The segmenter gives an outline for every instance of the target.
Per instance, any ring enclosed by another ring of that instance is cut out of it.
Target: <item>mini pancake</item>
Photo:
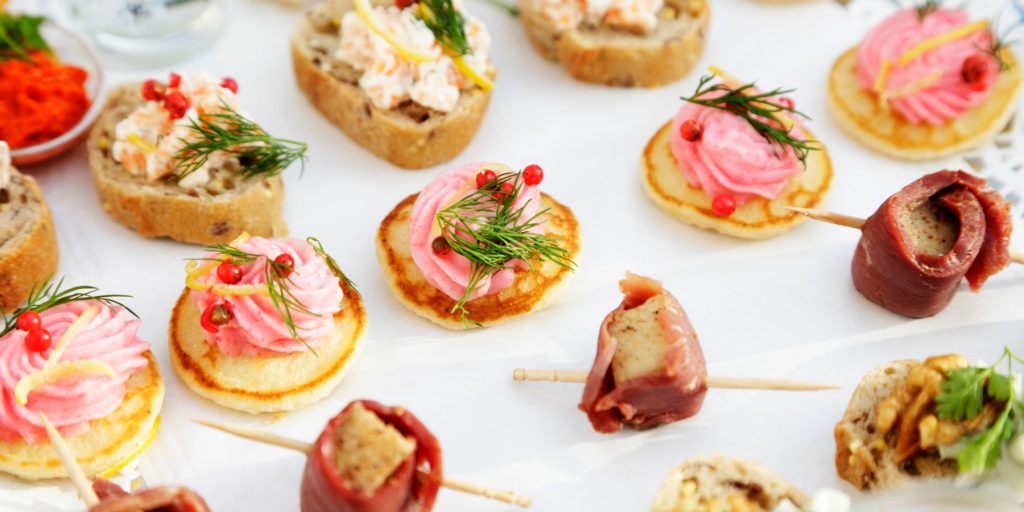
[[[411,213],[418,194],[412,194],[398,204],[383,220],[377,234],[377,253],[387,282],[397,298],[413,312],[443,327],[454,330],[464,330],[482,326],[489,326],[542,309],[551,304],[569,281],[573,272],[554,263],[545,261],[534,262],[532,270],[515,270],[516,276],[512,285],[499,293],[482,297],[466,303],[468,321],[463,321],[458,313],[450,312],[456,301],[430,284],[412,259],[409,237],[409,225]],[[570,209],[542,192],[541,207],[550,209],[547,215],[546,234],[558,238],[561,246],[567,249],[569,258],[577,262],[582,250],[577,219]]]
[[[200,322],[200,311],[190,297],[188,289],[184,290],[173,311],[169,331],[170,354],[174,369],[183,382],[197,394],[225,407],[253,414],[290,411],[306,406],[324,398],[338,385],[359,353],[367,325],[366,311],[360,295],[349,285],[341,283],[345,298],[343,309],[334,316],[336,328],[329,339],[313,352],[306,350],[283,356],[234,356],[225,354],[206,341]]]
[[[1000,56],[1010,67],[1001,73],[992,93],[983,103],[940,126],[933,126],[926,123],[915,125],[908,122],[886,104],[880,103],[874,93],[861,88],[856,76],[857,48],[843,54],[835,63],[830,74],[828,86],[828,100],[831,111],[840,126],[860,142],[886,155],[909,160],[927,160],[955,154],[973,148],[992,138],[1002,130],[1014,113],[1021,86],[1021,77],[1016,57],[1010,50],[1004,48]]]
[[[127,381],[124,400],[116,411],[106,417],[91,421],[87,433],[65,439],[87,477],[108,477],[116,474],[146,449],[156,434],[165,391],[158,365],[152,353],[148,351],[143,354],[149,364],[131,376]],[[27,480],[37,480],[69,477],[51,444],[46,441],[34,444],[19,441],[14,443],[0,442],[0,471]]]
[[[782,234],[806,220],[805,216],[786,210],[787,205],[814,209],[821,203],[831,184],[833,172],[831,163],[826,149],[810,152],[805,170],[790,179],[788,186],[776,200],[757,198],[737,208],[729,217],[716,217],[711,208],[712,199],[703,191],[689,185],[679,168],[670,147],[671,121],[660,128],[645,148],[641,168],[644,187],[649,197],[664,210],[683,221],[698,227],[745,239],[764,239]],[[804,128],[808,139],[817,139],[810,131]]]

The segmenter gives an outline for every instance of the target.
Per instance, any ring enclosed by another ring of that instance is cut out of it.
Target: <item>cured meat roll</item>
[[[602,433],[618,432],[625,424],[641,430],[691,417],[699,412],[707,391],[706,380],[707,372],[705,359],[696,334],[683,308],[675,297],[652,279],[628,273],[619,285],[624,295],[622,303],[605,318],[600,329],[597,354],[587,380],[580,407],[587,415],[594,429]]]
[[[431,510],[443,479],[441,453],[438,441],[413,414],[401,407],[388,407],[374,401],[358,400],[349,404],[340,414],[330,421],[315,443],[308,457],[301,488],[301,512],[425,512]]]
[[[101,502],[88,511],[91,512],[211,512],[204,500],[194,492],[184,487],[159,487],[144,489],[134,494],[130,494],[112,482],[102,479],[98,479],[93,484],[93,488]]]
[[[1009,204],[982,179],[962,171],[941,171],[927,175],[905,187],[887,200],[866,221],[852,262],[852,273],[855,286],[868,299],[895,313],[914,318],[927,317],[937,314],[950,302],[961,280],[966,277],[972,291],[978,291],[987,279],[1007,266],[1011,260],[1008,247],[1012,226]]]

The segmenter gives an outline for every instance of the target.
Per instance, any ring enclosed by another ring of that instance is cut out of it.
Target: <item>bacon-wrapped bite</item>
[[[625,296],[620,306],[607,315],[600,329],[597,354],[587,380],[580,408],[586,413],[595,430],[604,433],[618,432],[624,424],[639,429],[649,428],[691,417],[699,412],[707,391],[706,380],[707,373],[705,360],[695,332],[684,310],[675,297],[652,279],[628,273],[619,286]]]
[[[130,494],[112,482],[102,479],[98,479],[93,484],[93,488],[101,502],[91,508],[88,512],[210,512],[209,508],[201,497],[189,489],[182,487],[159,487],[149,488]]]
[[[301,512],[425,512],[431,510],[443,479],[441,453],[438,441],[412,413],[400,407],[389,407],[371,400],[358,400],[349,404],[340,414],[330,421],[310,451],[301,487]]]
[[[866,222],[853,259],[852,271],[855,287],[868,299],[898,314],[915,318],[935,315],[950,302],[961,280],[966,277],[972,290],[978,291],[985,281],[1011,262],[1008,245],[1012,227],[1009,204],[982,179],[962,171],[940,171],[923,177],[907,186],[884,202]]]

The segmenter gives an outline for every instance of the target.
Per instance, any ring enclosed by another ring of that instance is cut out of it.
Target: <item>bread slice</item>
[[[902,387],[913,367],[922,363],[914,360],[899,360],[887,364],[873,370],[864,377],[854,392],[847,409],[834,431],[836,446],[835,464],[838,475],[860,489],[884,489],[900,486],[912,478],[942,478],[957,476],[956,460],[942,460],[936,452],[920,453],[902,465],[895,464],[895,443],[887,443],[883,446],[875,446],[873,441],[879,403],[892,395],[895,390]]]
[[[462,92],[453,111],[445,113],[426,108],[410,102],[392,110],[383,110],[375,106],[358,85],[359,74],[354,68],[330,57],[340,45],[339,21],[345,13],[354,9],[352,0],[328,0],[315,6],[303,17],[291,38],[292,63],[298,86],[317,110],[355,142],[377,156],[405,169],[421,169],[449,161],[462,152],[476,134],[488,106],[491,94],[475,86]],[[392,5],[384,0],[373,0],[376,5]]]
[[[399,301],[416,314],[450,330],[464,330],[482,326],[489,326],[542,309],[551,304],[568,284],[574,272],[550,262],[536,262],[531,270],[517,270],[513,284],[499,293],[478,298],[465,304],[470,313],[466,317],[476,324],[462,320],[459,314],[450,312],[456,301],[427,282],[412,258],[409,240],[409,219],[418,194],[413,194],[402,201],[385,217],[379,228],[376,240],[378,257],[387,283]],[[559,244],[567,249],[569,257],[575,261],[579,260],[581,245],[578,222],[571,210],[546,194],[542,194],[542,208],[551,208],[547,217],[546,234],[559,238]]]
[[[172,313],[169,331],[170,356],[174,369],[183,382],[197,394],[225,407],[253,414],[292,411],[321,400],[337,387],[360,352],[367,325],[366,311],[360,296],[350,285],[342,284],[345,297],[343,309],[334,316],[336,328],[329,339],[314,352],[302,351],[288,355],[265,357],[232,356],[223,353],[215,346],[208,343],[200,325],[200,312],[185,289],[179,298]]]
[[[58,251],[52,216],[41,191],[34,179],[12,169],[10,185],[0,192],[0,311],[11,311],[20,306],[27,298],[33,287],[41,283],[48,277],[56,273],[58,262]]]
[[[754,463],[725,456],[712,456],[687,460],[670,472],[656,498],[652,508],[652,512],[700,512],[723,511],[770,512],[786,500],[802,508],[810,504],[809,498],[773,472]]]
[[[838,124],[856,140],[883,154],[907,160],[928,160],[956,154],[975,147],[991,139],[1003,129],[1015,111],[1021,88],[1021,76],[1016,57],[1009,49],[1002,50],[1001,58],[1010,65],[1000,76],[989,98],[980,105],[966,112],[961,116],[937,127],[929,124],[912,125],[887,105],[879,102],[875,94],[861,88],[856,76],[856,47],[843,54],[833,65],[828,81],[828,102],[832,113]]]
[[[87,477],[107,477],[115,475],[146,449],[156,434],[165,391],[158,365],[152,353],[147,351],[144,355],[149,364],[131,376],[127,381],[125,397],[119,408],[107,417],[92,421],[87,432],[66,440]],[[13,443],[0,442],[0,472],[7,473],[26,480],[37,480],[69,477],[51,444],[47,442],[30,444],[20,441]]]
[[[584,26],[561,33],[540,9],[540,0],[518,0],[520,17],[531,43],[544,57],[561,63],[574,78],[583,81],[613,86],[634,87],[655,87],[681,80],[693,67],[703,52],[710,15],[707,0],[666,0],[656,30],[646,35],[603,27]]]
[[[115,220],[145,237],[166,237],[188,243],[206,245],[229,242],[244,232],[263,237],[278,237],[287,235],[287,227],[282,217],[284,197],[283,183],[280,177],[242,179],[241,175],[233,175],[222,181],[213,179],[207,188],[193,190],[185,189],[172,182],[152,182],[143,177],[133,175],[113,159],[111,151],[116,124],[144,103],[138,83],[130,83],[115,88],[108,93],[106,104],[90,134],[87,143],[90,173],[96,185],[102,206]]]
[[[786,205],[816,209],[830,188],[833,173],[830,159],[826,149],[811,152],[807,159],[807,167],[803,172],[791,178],[788,186],[779,197],[773,200],[757,198],[739,207],[729,217],[720,217],[714,214],[711,207],[712,199],[702,190],[690,186],[678,166],[670,146],[671,121],[662,126],[646,146],[641,164],[642,181],[647,194],[655,203],[678,219],[701,228],[716,231],[730,236],[747,239],[764,239],[782,234],[806,220],[804,216],[785,209]],[[808,139],[814,139],[815,135],[805,128]]]

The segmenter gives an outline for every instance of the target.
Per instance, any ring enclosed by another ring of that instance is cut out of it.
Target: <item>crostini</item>
[[[483,23],[464,12],[460,2],[449,0],[421,0],[390,2],[382,0],[328,0],[313,7],[301,21],[291,40],[292,61],[298,85],[316,109],[355,142],[377,156],[403,168],[420,169],[448,161],[460,153],[469,143],[479,128],[489,102],[496,73],[488,56],[491,40]]]
[[[796,510],[822,510],[817,508],[810,508],[811,499],[777,474],[755,463],[724,456],[713,456],[688,459],[670,472],[658,493],[651,512],[704,512],[720,510],[758,512],[774,512],[788,504]]]
[[[876,151],[898,158],[918,160],[939,158],[972,148],[990,139],[1004,127],[1015,110],[1021,86],[1021,76],[1016,57],[987,21],[972,21],[964,10],[942,6],[937,2],[925,2],[920,6],[896,12],[868,33],[858,46],[840,56],[831,70],[828,85],[828,100],[832,112],[841,127],[854,138]]]
[[[745,239],[764,239],[784,233],[805,220],[802,216],[788,210],[786,206],[813,207],[821,202],[832,184],[832,167],[828,152],[804,124],[805,117],[787,96],[792,90],[761,91],[752,83],[742,83],[713,68],[721,79],[711,75],[702,78],[694,94],[687,98],[673,120],[663,125],[646,146],[641,164],[642,180],[648,196],[661,208],[681,220],[698,227]]]
[[[707,0],[616,0],[608,1],[540,0],[518,0],[521,21],[531,42],[544,57],[562,64],[575,79],[613,86],[655,87],[681,80],[693,67],[703,53],[710,14]]]
[[[58,261],[57,243],[51,214],[40,189],[34,179],[17,171],[12,165],[9,147],[4,141],[0,141],[0,312],[12,311],[26,300],[34,286],[56,272]]]
[[[304,162],[305,143],[271,137],[242,110],[237,96],[238,84],[233,78],[216,80],[201,72],[188,77],[172,73],[166,84],[151,80],[123,85],[110,91],[103,111],[88,140],[89,167],[103,207],[116,221],[146,237],[166,237],[193,244],[227,243],[246,231],[261,236],[283,236],[288,232],[283,216],[284,191],[280,173],[297,160]]]
[[[545,173],[538,165],[531,165],[518,172],[503,164],[474,163],[461,166],[439,175],[422,192],[405,197],[382,221],[376,239],[378,256],[388,284],[398,299],[413,312],[441,326],[456,330],[492,325],[547,307],[569,282],[581,252],[579,227],[573,211],[538,189]]]
[[[44,414],[63,434],[87,476],[107,476],[117,472],[141,453],[155,436],[164,396],[164,387],[158,366],[148,343],[137,336],[140,320],[129,318],[131,312],[120,301],[126,296],[105,294],[90,286],[64,287],[63,282],[45,281],[34,289],[26,304],[7,317],[0,333],[0,397],[0,471],[27,480],[64,478],[68,476],[47,436],[40,414]]]
[[[341,381],[360,351],[367,326],[367,314],[359,293],[317,239],[268,239],[244,234],[231,243],[212,246],[204,257],[187,263],[186,286],[176,304],[171,317],[169,335],[171,361],[179,377],[192,391],[222,406],[253,414],[296,410],[326,397]]]

